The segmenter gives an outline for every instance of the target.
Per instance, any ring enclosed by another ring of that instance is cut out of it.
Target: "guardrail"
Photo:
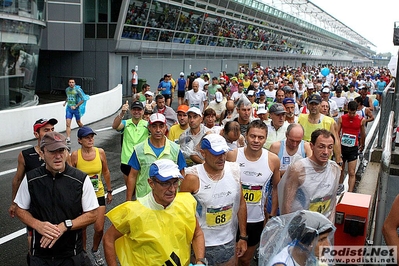
[[[376,245],[381,245],[382,241],[382,227],[385,219],[385,215],[387,196],[388,182],[388,178],[390,174],[390,168],[392,149],[392,136],[393,132],[394,112],[390,110],[389,118],[387,124],[387,132],[384,144],[384,149],[382,153],[381,161],[381,165],[378,177],[379,181],[378,183],[377,198],[376,219],[374,235],[373,244]]]
[[[380,111],[381,113],[379,127],[378,135],[377,148],[381,149],[382,148],[382,144],[383,138],[385,131],[386,128],[387,130],[388,118],[389,120],[391,110],[393,110],[394,104],[394,88],[392,88],[392,85],[394,81],[394,79],[392,79],[388,85],[386,87],[382,95],[382,99],[380,103]]]

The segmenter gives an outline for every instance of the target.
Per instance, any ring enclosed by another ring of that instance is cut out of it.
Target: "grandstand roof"
[[[284,11],[285,12],[317,26],[356,43],[363,46],[371,45],[375,47],[375,45],[371,42],[336,18],[331,15],[327,12],[308,0],[260,0],[266,4]]]

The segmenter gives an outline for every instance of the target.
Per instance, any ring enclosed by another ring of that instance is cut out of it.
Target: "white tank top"
[[[241,173],[241,181],[244,198],[246,202],[247,206],[247,222],[254,223],[262,221],[265,219],[264,214],[264,207],[266,199],[266,187],[271,178],[273,173],[270,169],[268,162],[268,151],[262,148],[262,154],[260,158],[256,161],[249,161],[245,156],[244,151],[244,147],[238,149],[236,162],[239,164]]]
[[[278,186],[278,196],[284,198],[284,187],[287,180],[287,175],[290,175],[290,168],[293,167],[296,169],[303,169],[300,174],[299,180],[305,180],[298,188],[293,203],[292,201],[291,212],[304,209],[321,213],[329,219],[333,221],[334,217],[335,217],[336,195],[340,173],[340,168],[334,161],[329,160],[321,172],[316,172],[314,168],[314,163],[308,158],[304,158],[290,165],[281,180]],[[282,200],[279,204],[282,210]]]
[[[287,153],[286,146],[286,141],[284,140],[282,140],[280,145],[280,149],[278,155],[278,156],[280,160],[280,171],[282,170],[286,170],[288,166],[298,158],[305,158],[306,156],[304,146],[304,141],[302,140],[298,148],[296,153],[293,155],[292,156]]]
[[[240,184],[240,174],[238,164],[233,162],[226,162],[224,168],[224,174],[222,179],[215,181],[209,178],[204,168],[203,164],[193,166],[197,171],[200,184],[198,192],[193,195],[197,201],[197,215],[200,226],[203,231],[205,239],[205,246],[216,246],[225,244],[235,239],[237,230],[238,220],[237,215],[240,204],[241,193]]]

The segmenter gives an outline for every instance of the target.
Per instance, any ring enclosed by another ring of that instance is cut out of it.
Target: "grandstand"
[[[142,41],[140,46],[128,47],[135,52],[144,52],[181,54],[180,53],[196,55],[201,54],[212,56],[216,54],[242,56],[254,58],[269,58],[275,56],[291,58],[306,58],[310,55],[314,58],[348,61],[355,59],[362,59],[367,64],[373,52],[369,47],[372,43],[309,1],[298,0],[280,2],[282,10],[291,10],[294,14],[289,14],[261,1],[251,0],[168,1],[153,1],[149,3],[138,0],[131,0],[127,8],[121,39],[121,43],[137,40]],[[150,42],[173,43],[173,46],[153,46]],[[191,45],[208,46],[195,49],[186,48],[187,44]],[[311,18],[315,24],[306,21],[306,16]],[[276,6],[278,1],[271,1]],[[119,49],[124,49],[122,44]],[[176,44],[186,44],[181,46]]]
[[[307,65],[323,66],[327,65],[344,66],[360,65],[369,66],[373,64],[372,43],[309,1],[305,0],[198,0],[93,0],[89,1],[77,0],[55,1],[8,0],[0,2],[0,33],[3,52],[1,58],[3,67],[0,72],[0,109],[9,107],[11,101],[17,104],[23,96],[12,97],[10,90],[17,91],[24,89],[40,92],[53,92],[62,89],[58,84],[63,84],[68,77],[90,82],[91,93],[105,92],[119,83],[123,83],[123,93],[129,96],[130,69],[138,69],[139,78],[155,87],[163,73],[177,74],[182,71],[188,73],[206,68],[216,73],[222,71],[233,73],[241,66],[288,66],[295,67]]]

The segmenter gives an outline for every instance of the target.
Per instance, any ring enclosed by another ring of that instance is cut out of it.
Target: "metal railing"
[[[382,99],[380,102],[380,113],[381,111],[379,127],[377,144],[377,148],[381,149],[382,147],[382,143],[384,134],[388,124],[388,120],[390,116],[390,112],[394,109],[395,90],[392,86],[394,79],[392,79],[389,84],[388,84],[384,90],[382,95]]]
[[[91,95],[97,93],[95,83],[96,79],[92,77],[87,77],[55,76],[51,76],[51,94],[59,94],[64,93],[64,90],[68,87],[68,83],[69,79],[74,79],[76,84],[81,86],[81,87],[86,94]]]
[[[393,132],[394,112],[390,111],[388,118],[387,127],[387,132],[384,144],[384,149],[382,153],[381,161],[381,165],[378,177],[377,203],[376,214],[376,219],[373,243],[375,245],[381,245],[382,241],[382,228],[385,218],[386,204],[387,200],[388,180],[390,173],[390,169],[392,149],[392,136]]]

